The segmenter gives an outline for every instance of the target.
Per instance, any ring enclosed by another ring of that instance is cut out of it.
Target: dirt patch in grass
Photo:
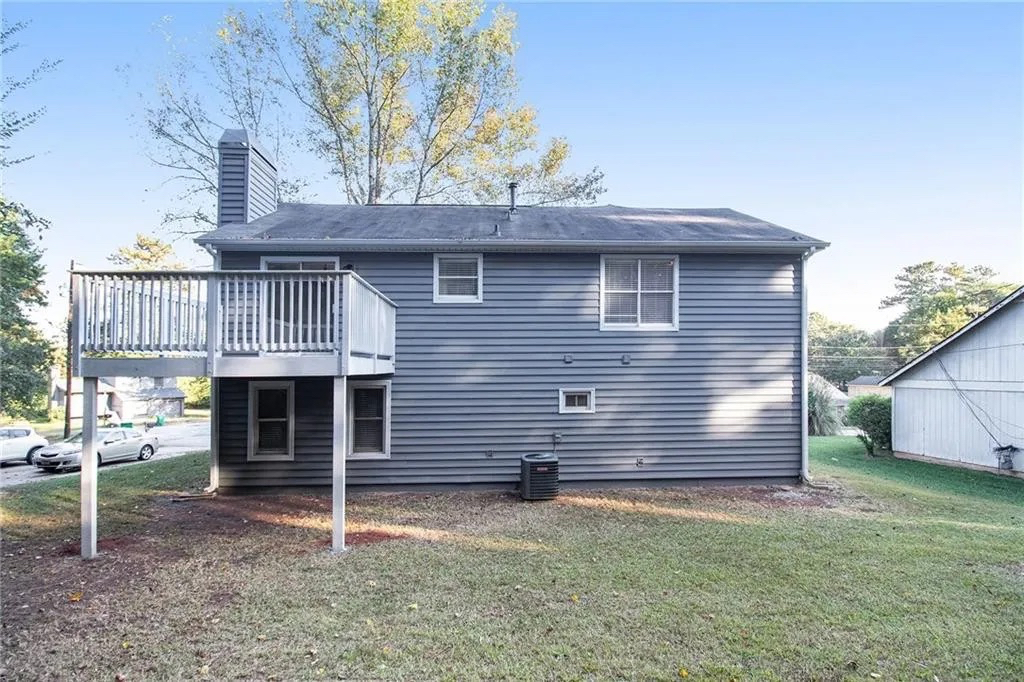
[[[631,505],[641,501],[656,504],[667,504],[699,510],[720,509],[735,509],[739,507],[754,505],[774,509],[797,508],[832,508],[842,506],[848,501],[846,492],[837,484],[810,486],[801,485],[783,486],[776,485],[764,486],[720,486],[668,488],[630,488],[618,490],[567,490],[562,493],[563,498],[572,498],[577,496],[598,497],[608,505],[614,506],[615,501],[627,501]]]
[[[1024,562],[1020,562],[1018,563],[1013,563],[1009,564],[1004,567],[1013,577],[1024,580]]]
[[[378,543],[393,540],[408,539],[408,535],[383,531],[371,530],[370,531],[350,532],[346,533],[345,542],[347,547],[366,545]],[[315,546],[318,551],[326,548],[330,548],[332,544],[331,539],[326,538],[316,541]]]
[[[805,486],[752,486],[735,488],[721,488],[714,491],[719,499],[749,502],[772,508],[830,508],[839,506],[843,502],[840,489],[831,487],[824,488]]]
[[[119,537],[106,538],[97,540],[97,548],[98,552],[105,553],[123,550],[137,545],[141,542],[141,538],[137,536],[123,536]],[[66,542],[59,550],[60,556],[80,556],[81,550],[81,542]]]

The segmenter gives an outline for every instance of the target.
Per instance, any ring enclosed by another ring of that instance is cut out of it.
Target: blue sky
[[[875,329],[893,315],[876,307],[900,267],[928,259],[990,265],[1007,279],[1024,282],[1024,228],[1022,222],[1024,7],[1012,4],[587,4],[509,3],[519,20],[521,100],[538,108],[542,135],[565,135],[573,145],[573,166],[580,171],[597,164],[605,171],[608,190],[600,202],[639,206],[731,207],[832,242],[832,248],[812,259],[809,272],[811,308],[836,318]],[[22,107],[47,106],[43,121],[17,139],[15,151],[39,156],[6,172],[3,191],[53,222],[46,244],[51,286],[58,286],[70,259],[101,268],[108,254],[140,232],[156,233],[171,192],[162,185],[167,176],[147,160],[143,135],[131,117],[138,109],[136,94],[166,62],[166,46],[153,27],[170,16],[177,38],[200,44],[209,40],[228,3],[3,3],[4,21],[31,20],[18,49],[3,65],[6,75],[19,75],[44,58],[63,59],[60,68],[13,102]],[[342,197],[313,158],[304,159],[318,201],[340,201]],[[233,4],[248,10],[273,10],[273,4]]]

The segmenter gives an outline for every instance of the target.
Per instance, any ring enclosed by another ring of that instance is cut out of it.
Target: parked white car
[[[97,445],[98,465],[114,461],[132,459],[147,460],[153,457],[158,448],[158,437],[132,429],[104,428],[97,431]],[[72,437],[36,451],[33,462],[36,466],[47,472],[55,472],[81,468],[82,434],[80,433]]]
[[[0,462],[22,461],[32,464],[34,454],[40,449],[49,445],[48,441],[40,435],[29,425],[14,425],[10,426],[0,427]]]

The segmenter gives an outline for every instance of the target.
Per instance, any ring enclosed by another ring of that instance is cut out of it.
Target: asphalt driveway
[[[210,425],[209,421],[183,423],[151,428],[148,432],[157,436],[159,440],[158,451],[150,461],[169,458],[197,451],[208,450],[210,445]],[[33,481],[48,480],[65,476],[78,476],[78,471],[59,474],[46,473],[34,466],[21,463],[4,464],[0,472],[0,489]],[[133,465],[141,462],[134,460],[103,465],[100,469],[100,475],[107,469]]]

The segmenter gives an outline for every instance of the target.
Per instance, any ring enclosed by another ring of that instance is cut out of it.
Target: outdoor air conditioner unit
[[[523,500],[545,500],[552,499],[558,494],[559,488],[558,470],[559,468],[558,459],[555,453],[532,453],[521,456],[521,472],[520,493]]]

